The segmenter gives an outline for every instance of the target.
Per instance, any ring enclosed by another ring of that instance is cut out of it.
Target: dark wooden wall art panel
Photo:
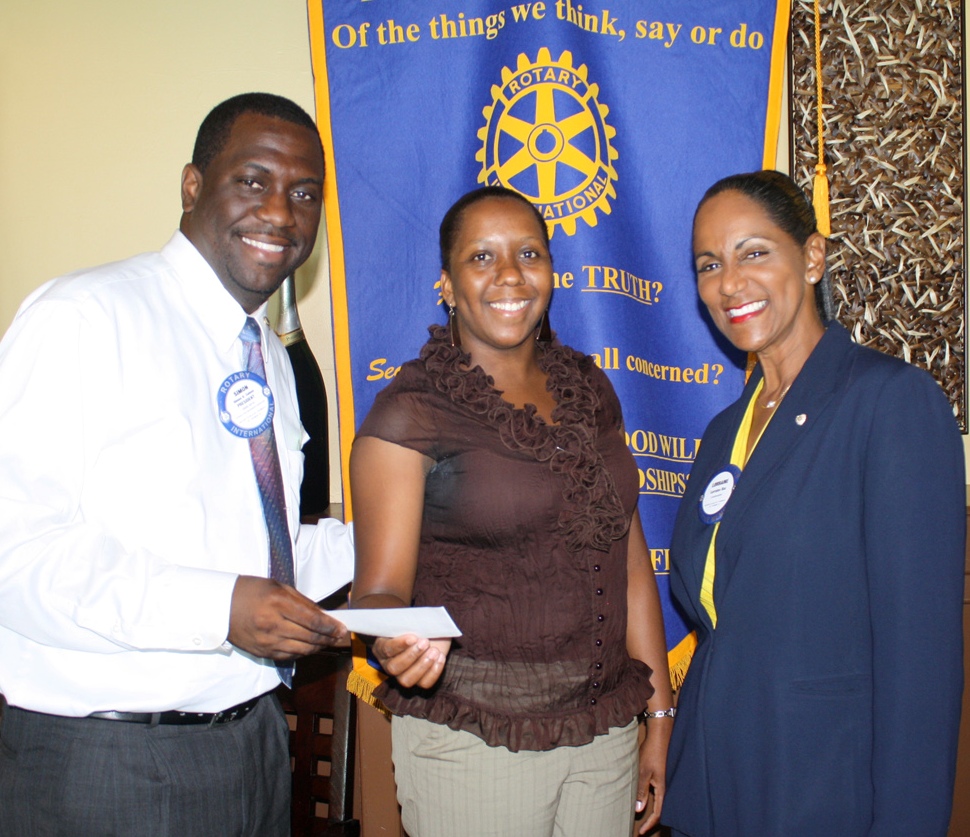
[[[953,0],[824,0],[821,5],[821,43],[826,163],[830,180],[832,230],[829,262],[839,319],[858,342],[900,357],[932,372],[951,401],[962,430],[967,433],[965,278],[963,7]],[[809,0],[795,0],[792,11],[791,114],[792,175],[810,191],[817,161],[817,130],[814,4]]]

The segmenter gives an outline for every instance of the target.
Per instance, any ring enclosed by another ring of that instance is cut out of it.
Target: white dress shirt
[[[245,369],[239,336],[247,316],[193,245],[178,232],[161,251],[52,280],[27,298],[0,346],[0,690],[12,706],[77,717],[97,711],[219,711],[272,689],[279,681],[273,662],[253,657],[227,644],[232,589],[238,575],[268,576],[268,539],[247,439],[232,435],[218,418],[217,391],[227,376]],[[299,590],[316,601],[350,581],[353,570],[352,531],[336,520],[309,527],[298,523],[304,439],[288,357],[259,310],[253,315],[261,325],[266,373],[275,401],[274,426],[281,462]]]

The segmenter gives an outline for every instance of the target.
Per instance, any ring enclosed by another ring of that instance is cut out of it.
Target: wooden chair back
[[[290,749],[293,785],[291,837],[360,837],[360,823],[352,817],[356,716],[356,703],[346,689],[346,682],[351,663],[350,652],[346,650],[313,655],[297,661],[292,691],[281,686],[277,692],[290,726]]]

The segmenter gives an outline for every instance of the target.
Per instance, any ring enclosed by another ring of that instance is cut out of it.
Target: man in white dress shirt
[[[335,520],[301,526],[298,518],[303,436],[288,357],[263,316],[268,298],[313,250],[322,208],[324,161],[319,135],[311,118],[293,102],[267,94],[244,94],[218,105],[201,125],[191,163],[183,169],[181,228],[161,251],[55,279],[27,298],[0,346],[0,832],[5,837],[124,835],[289,835],[288,727],[272,691],[282,679],[276,664],[346,641],[346,629],[314,604],[352,578],[352,532]],[[253,423],[276,434],[296,587],[269,579],[269,539],[241,404],[225,406],[225,384],[247,370],[241,333],[250,315],[258,323],[266,384]]]

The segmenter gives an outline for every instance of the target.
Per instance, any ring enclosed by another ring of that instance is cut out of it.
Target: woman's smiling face
[[[821,278],[824,267],[824,239],[815,232],[802,246],[779,226],[758,202],[736,191],[728,190],[715,195],[702,204],[695,218],[693,244],[698,292],[717,327],[737,348],[760,355],[778,353],[783,356],[806,341],[815,340],[822,326],[814,302],[814,284]]]
[[[462,213],[448,260],[449,269],[441,272],[441,292],[445,302],[456,310],[463,348],[474,356],[476,352],[513,349],[532,339],[538,323],[550,300],[553,287],[552,261],[540,223],[533,210],[521,201],[500,197],[488,197],[468,206]]]

